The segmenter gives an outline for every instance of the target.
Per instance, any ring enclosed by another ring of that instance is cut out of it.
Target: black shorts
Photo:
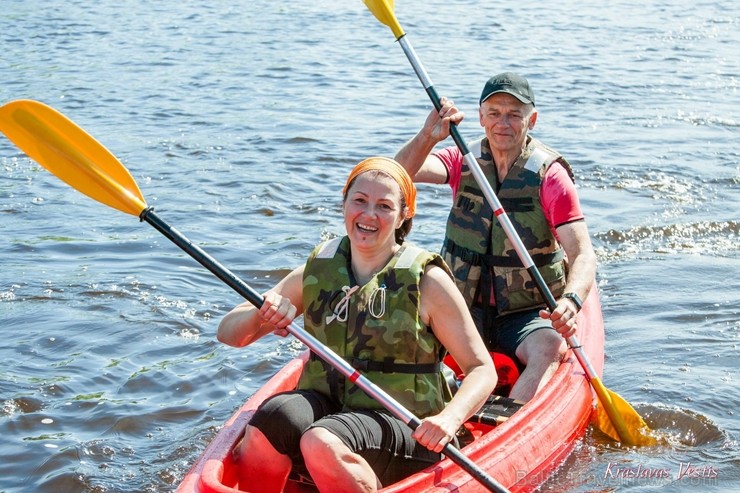
[[[553,330],[550,320],[541,318],[539,314],[540,309],[531,310],[503,315],[497,315],[495,309],[491,310],[493,316],[484,325],[483,320],[484,308],[474,304],[470,309],[471,314],[488,350],[502,353],[512,358],[521,365],[515,354],[516,350],[526,337],[537,330],[546,329]]]
[[[412,430],[402,421],[383,410],[361,410],[341,413],[337,405],[324,395],[314,391],[299,390],[275,395],[263,403],[250,421],[250,425],[260,430],[278,452],[291,458],[296,473],[303,475],[307,473],[300,451],[300,438],[305,431],[313,427],[321,427],[333,433],[354,452],[367,461],[383,485],[388,485],[419,471],[440,460],[441,456],[418,444],[411,436]]]

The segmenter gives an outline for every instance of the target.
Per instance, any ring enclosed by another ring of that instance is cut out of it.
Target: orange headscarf
[[[343,196],[347,193],[349,186],[356,177],[367,171],[376,170],[388,175],[396,181],[399,186],[408,209],[406,216],[407,220],[415,215],[416,201],[416,189],[411,178],[404,168],[396,161],[392,159],[384,157],[370,157],[357,164],[350,173],[343,189]]]

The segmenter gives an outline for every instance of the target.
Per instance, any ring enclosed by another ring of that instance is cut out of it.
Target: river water
[[[649,450],[620,447],[591,431],[542,492],[740,491],[739,355],[740,335],[740,5],[734,0],[577,2],[569,0],[509,4],[467,0],[397,1],[395,11],[439,92],[454,99],[469,117],[460,127],[465,138],[478,138],[477,99],[484,81],[494,73],[512,69],[529,77],[541,112],[534,135],[563,153],[574,166],[589,227],[599,258],[598,279],[607,331],[604,383],[631,403],[669,442]],[[107,146],[131,172],[157,213],[260,291],[300,263],[321,238],[342,233],[340,190],[349,168],[368,155],[390,155],[419,128],[431,105],[390,30],[378,23],[360,0],[295,2],[248,0],[220,2],[109,0],[5,1],[0,10],[0,103],[23,98],[40,100],[60,110]],[[170,492],[233,410],[302,347],[295,340],[269,337],[246,349],[227,348],[214,339],[218,319],[241,299],[148,225],[79,194],[29,160],[3,136],[0,149],[0,492]],[[446,187],[420,186],[417,218],[411,241],[438,250],[450,198]]]

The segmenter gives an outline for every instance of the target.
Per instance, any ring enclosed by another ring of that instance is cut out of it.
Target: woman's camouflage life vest
[[[450,391],[441,373],[441,360],[445,352],[429,327],[421,321],[419,311],[420,296],[419,283],[425,267],[431,262],[449,271],[440,256],[407,244],[403,245],[386,266],[364,286],[357,286],[351,270],[349,240],[346,236],[327,241],[316,248],[307,261],[303,280],[304,326],[307,331],[350,363],[353,367],[420,418],[439,413],[450,398]],[[380,404],[326,363],[312,354],[299,382],[299,389],[316,389],[340,402],[344,409],[381,409]]]
[[[463,164],[458,192],[448,218],[445,241],[441,253],[452,270],[457,284],[469,306],[478,300],[485,306],[491,298],[492,291],[498,313],[503,314],[544,306],[544,301],[501,226],[467,165]],[[566,267],[563,250],[550,230],[539,199],[540,185],[547,169],[553,162],[560,161],[573,180],[571,168],[564,158],[531,137],[525,149],[499,186],[488,140],[485,138],[469,146],[472,152],[546,283],[556,298],[560,296],[565,285]]]

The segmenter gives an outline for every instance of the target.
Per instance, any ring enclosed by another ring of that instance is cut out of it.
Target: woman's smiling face
[[[393,178],[381,172],[373,170],[358,175],[348,190],[343,206],[345,226],[351,241],[356,247],[387,246],[392,248],[395,244],[395,231],[403,222],[405,218],[405,212],[402,203],[400,188]]]

